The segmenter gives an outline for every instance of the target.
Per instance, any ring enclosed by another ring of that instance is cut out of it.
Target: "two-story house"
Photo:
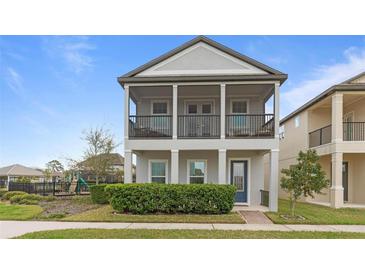
[[[283,131],[283,135],[280,142],[280,168],[286,168],[295,163],[297,155],[300,150],[315,149],[320,156],[320,163],[331,182],[331,186],[325,191],[324,195],[317,195],[314,200],[308,197],[307,201],[323,203],[336,208],[346,206],[355,206],[359,204],[365,205],[365,72],[342,83],[331,87],[280,121]],[[279,195],[285,195],[281,191]]]
[[[273,211],[277,211],[279,147],[279,87],[287,79],[286,75],[205,37],[200,36],[118,78],[125,92],[124,146],[125,150],[125,183],[132,183],[132,154],[136,154],[136,182],[148,182],[194,184],[214,183],[219,184],[234,184],[237,188],[236,203],[244,205],[259,205],[261,201],[261,192],[264,188],[264,155],[269,153],[270,163],[269,198],[269,208]]]

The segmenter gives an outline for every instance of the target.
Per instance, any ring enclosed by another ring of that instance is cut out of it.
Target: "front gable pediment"
[[[255,66],[226,53],[203,42],[199,42],[170,57],[135,75],[137,77],[160,76],[178,76],[201,75],[260,75],[268,74],[267,72]]]

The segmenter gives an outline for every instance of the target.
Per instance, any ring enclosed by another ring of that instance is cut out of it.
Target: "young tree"
[[[300,151],[297,160],[298,163],[289,167],[289,169],[282,169],[281,173],[285,175],[281,179],[281,187],[289,194],[291,215],[295,217],[295,208],[297,200],[302,196],[306,197],[310,196],[310,197],[314,198],[314,194],[322,194],[321,191],[324,188],[328,187],[329,181],[326,177],[325,173],[322,169],[319,163],[319,157],[315,150],[309,150],[305,152]]]
[[[112,151],[116,148],[114,138],[108,131],[101,128],[97,128],[95,129],[91,129],[85,133],[83,138],[87,143],[88,147],[84,154],[84,160],[82,168],[86,168],[92,172],[95,176],[97,185],[99,183],[99,179],[104,177],[111,171],[112,167],[112,163],[113,159],[111,155]]]
[[[51,180],[52,176],[52,170],[48,168],[47,167],[44,171],[43,169],[43,174],[46,182],[49,182]]]

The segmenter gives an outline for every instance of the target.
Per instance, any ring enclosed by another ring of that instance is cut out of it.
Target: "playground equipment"
[[[74,193],[79,194],[82,192],[88,192],[89,190],[89,186],[87,182],[80,176],[80,172],[78,171],[77,171],[70,173],[70,175],[66,178],[65,182],[66,182],[64,190],[64,192],[69,193]]]

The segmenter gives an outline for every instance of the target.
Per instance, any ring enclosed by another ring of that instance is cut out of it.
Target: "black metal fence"
[[[237,137],[241,138],[248,137],[246,138],[261,137],[274,137],[274,114],[232,114],[230,115],[226,115],[226,137]]]
[[[220,138],[220,115],[178,115],[178,138]]]
[[[267,206],[268,208],[269,204],[269,191],[264,190],[260,190],[261,198],[261,199],[260,205]]]
[[[0,188],[5,188],[6,186],[6,180],[4,180],[0,179]]]
[[[149,138],[153,137],[164,138],[172,138],[172,115],[150,115],[146,116],[136,115],[129,115],[129,137],[134,138],[148,137]]]
[[[30,194],[51,195],[55,193],[55,185],[56,183],[49,182],[35,183],[28,183],[14,182],[10,181],[8,185],[8,190],[11,191],[23,191]]]

